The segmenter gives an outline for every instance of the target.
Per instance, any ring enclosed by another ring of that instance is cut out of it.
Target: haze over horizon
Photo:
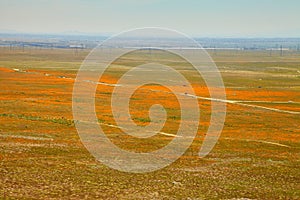
[[[128,0],[104,0],[100,1],[90,0],[86,1],[78,0],[53,1],[23,0],[12,1],[2,0],[0,4],[0,32],[42,33],[55,34],[60,33],[79,34],[83,33],[87,34],[102,34],[111,35],[126,30],[141,27],[163,27],[177,30],[195,37],[300,37],[300,25],[297,21],[300,17],[299,9],[300,7],[300,2],[296,0],[279,1],[265,0],[241,0],[243,1],[233,0],[220,1],[214,0],[187,1],[173,0],[152,0],[148,1]]]

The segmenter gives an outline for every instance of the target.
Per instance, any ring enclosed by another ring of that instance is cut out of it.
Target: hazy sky
[[[116,33],[125,30],[140,27],[162,27],[174,29],[194,36],[223,37],[300,37],[300,0],[0,0],[0,30],[4,31],[11,30],[26,32],[53,33],[76,31],[90,33]]]

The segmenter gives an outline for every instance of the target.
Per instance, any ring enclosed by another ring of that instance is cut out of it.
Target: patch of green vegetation
[[[21,114],[5,113],[1,113],[0,116],[3,117],[9,117],[23,119],[34,121],[39,121],[50,122],[65,125],[69,126],[73,126],[75,121],[63,118],[43,118],[38,116],[34,116]]]
[[[138,121],[142,122],[147,123],[151,122],[151,120],[152,119],[148,118],[134,117],[133,119],[134,121]]]
[[[172,120],[180,120],[181,118],[181,116],[169,116],[168,118]]]

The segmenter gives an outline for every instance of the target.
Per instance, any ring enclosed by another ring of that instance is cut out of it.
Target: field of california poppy
[[[228,51],[210,52],[223,77],[227,98],[227,112],[225,125],[221,137],[211,153],[205,158],[198,158],[198,152],[210,122],[210,101],[205,99],[198,100],[201,113],[199,129],[192,145],[180,159],[162,170],[143,174],[134,174],[117,171],[109,168],[97,161],[85,148],[81,142],[75,127],[72,114],[72,93],[74,80],[81,63],[87,54],[88,50],[77,51],[65,49],[16,49],[0,48],[0,57],[0,199],[95,199],[99,198],[116,199],[240,199],[300,199],[300,193],[300,153],[300,52],[290,52],[282,56],[262,51]],[[137,152],[146,152],[158,149],[168,144],[176,134],[180,121],[180,108],[175,96],[167,92],[168,89],[158,85],[145,85],[135,92],[131,99],[131,113],[133,121],[140,126],[144,126],[151,122],[147,112],[152,104],[158,103],[164,106],[168,114],[166,123],[161,132],[168,134],[158,134],[148,139],[136,139],[125,134],[115,125],[110,106],[110,99],[114,88],[108,85],[99,85],[96,94],[96,110],[99,123],[107,135],[115,144],[124,149]],[[113,66],[99,81],[106,83],[115,83],[128,68],[144,62],[137,54],[116,61]],[[192,84],[197,96],[210,97],[205,83],[196,75],[171,57],[161,56],[162,60],[182,73]]]

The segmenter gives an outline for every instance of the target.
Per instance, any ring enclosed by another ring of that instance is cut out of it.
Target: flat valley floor
[[[210,154],[204,158],[199,158],[197,154],[209,125],[210,113],[210,101],[203,98],[198,100],[201,112],[200,123],[197,135],[192,145],[181,158],[164,169],[149,173],[139,174],[120,172],[109,168],[96,160],[85,148],[81,142],[75,127],[72,114],[72,90],[77,71],[89,50],[55,49],[11,49],[1,47],[0,53],[0,198],[5,199],[243,199],[300,199],[300,52],[284,52],[283,56],[275,52],[271,54],[266,51],[219,51],[209,52],[221,72],[226,87],[227,103],[226,121],[220,139]],[[138,125],[143,126],[149,124],[148,108],[154,103],[151,97],[156,97],[168,112],[167,122],[161,132],[168,134],[159,134],[148,139],[136,139],[122,133],[113,120],[109,100],[113,91],[110,85],[100,84],[97,89],[95,106],[100,125],[111,140],[120,147],[134,152],[144,152],[156,150],[168,144],[175,136],[180,119],[178,103],[174,95],[163,92],[165,88],[154,85],[145,86],[132,96],[132,118]],[[115,83],[127,69],[143,62],[143,58],[147,59],[147,55],[129,55],[114,63],[112,68],[98,81],[105,83]],[[165,55],[161,59],[178,70],[191,81],[198,97],[210,97],[204,82],[185,66],[181,66],[181,62]]]

